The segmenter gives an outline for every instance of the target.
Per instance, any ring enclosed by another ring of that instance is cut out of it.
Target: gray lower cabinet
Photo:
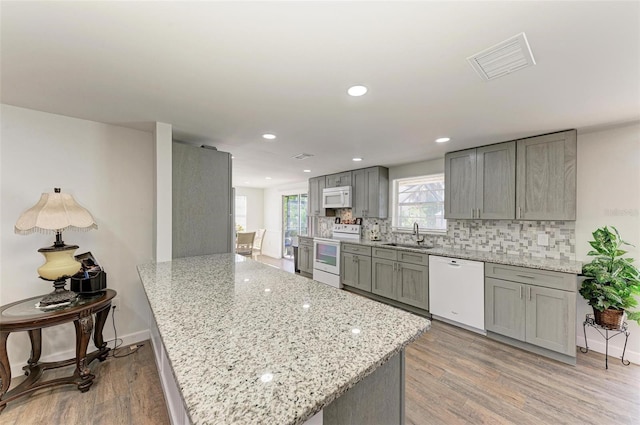
[[[575,130],[562,132],[524,139],[517,141],[517,160],[516,219],[537,220],[576,220],[576,174],[577,136]]]
[[[389,189],[388,168],[378,166],[352,171],[352,216],[357,217],[388,218],[388,195]]]
[[[308,216],[326,216],[326,209],[323,208],[322,203],[322,192],[325,187],[325,176],[318,177],[309,179],[309,186],[307,206],[307,210]]]
[[[488,331],[571,357],[576,357],[576,293],[577,283],[575,275],[570,274],[486,263],[485,268],[485,326]]]
[[[298,269],[301,274],[312,275],[313,273],[313,263],[314,255],[313,250],[314,250],[312,238],[307,238],[299,237],[298,256]]]
[[[369,292],[372,290],[372,282],[371,275],[372,271],[371,252],[371,247],[358,244],[343,243],[341,246],[341,261],[340,265],[341,269],[341,283],[346,286]]]
[[[445,154],[445,219],[515,219],[516,146],[516,142],[507,142],[461,151],[453,152]]]
[[[424,254],[408,253],[394,250],[373,248],[372,256],[372,293],[423,309],[428,311],[428,266],[428,256]],[[410,262],[398,261],[405,254],[410,254]],[[400,258],[388,258],[391,256],[400,254]]]

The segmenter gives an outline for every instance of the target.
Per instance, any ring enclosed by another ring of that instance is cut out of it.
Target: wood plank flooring
[[[569,366],[496,342],[477,334],[434,320],[431,330],[406,349],[406,425],[455,424],[640,424],[640,365],[623,366],[618,358],[609,357],[609,370],[604,369],[604,354],[592,352],[585,354],[578,352],[577,366]],[[96,376],[93,387],[87,393],[81,394],[72,385],[42,391],[10,403],[0,417],[0,425],[88,425],[170,425],[150,343],[146,341],[136,353],[124,358],[109,358],[105,363],[93,362],[90,367]],[[71,373],[72,367],[50,372],[44,378]],[[272,259],[271,263],[286,270],[290,262],[282,263]],[[23,377],[15,377],[12,387]]]

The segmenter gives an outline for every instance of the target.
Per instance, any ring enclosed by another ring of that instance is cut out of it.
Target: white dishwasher
[[[484,318],[484,263],[475,261],[429,255],[429,310],[432,315],[443,320],[463,327],[476,332],[485,333]]]

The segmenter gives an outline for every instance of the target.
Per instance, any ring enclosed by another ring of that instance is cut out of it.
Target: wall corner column
[[[154,244],[153,249],[156,262],[170,261],[172,258],[172,128],[171,124],[156,122],[154,130],[154,168],[155,172],[154,187],[155,214],[154,219]]]

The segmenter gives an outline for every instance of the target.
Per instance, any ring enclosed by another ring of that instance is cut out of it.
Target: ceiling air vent
[[[481,78],[488,81],[536,64],[524,33],[521,33],[467,58],[469,62]]]
[[[292,156],[292,158],[300,160],[303,160],[308,158],[314,156],[313,154],[301,153],[294,156]]]

